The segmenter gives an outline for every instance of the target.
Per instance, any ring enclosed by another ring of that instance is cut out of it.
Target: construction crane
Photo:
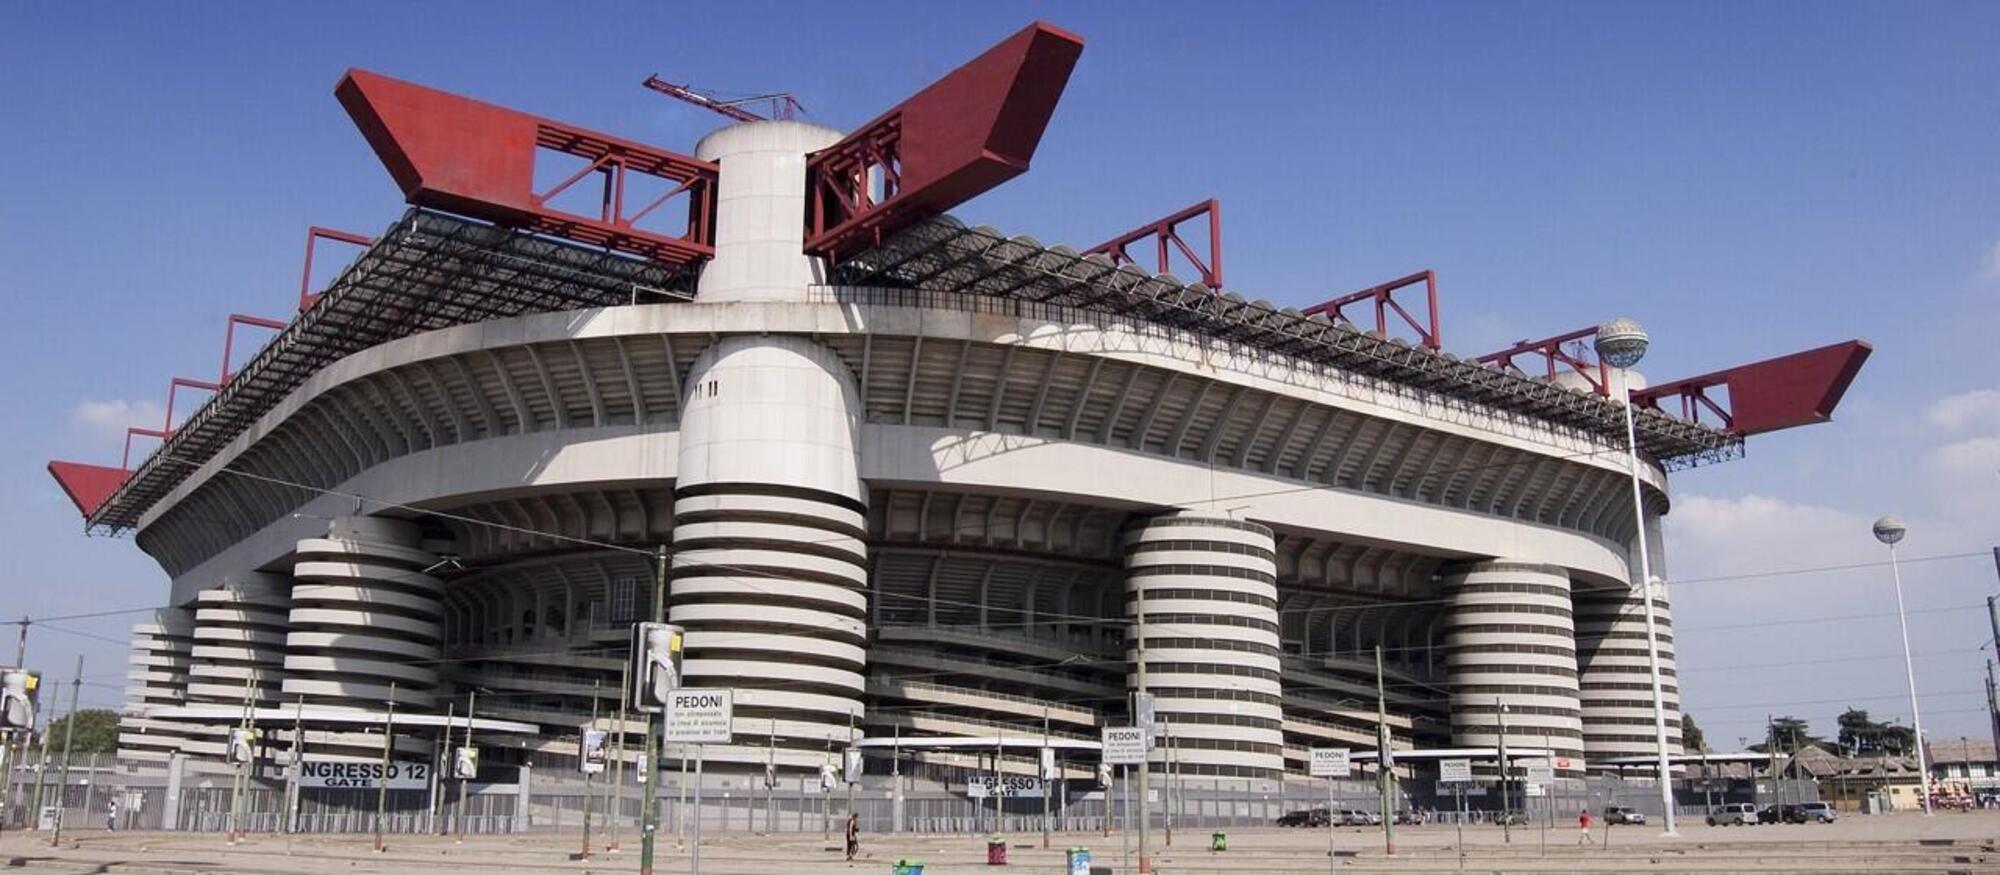
[[[780,92],[733,99],[721,99],[711,93],[704,93],[687,86],[670,83],[653,74],[641,84],[645,87],[682,101],[711,110],[737,121],[792,120],[803,108],[790,93]],[[742,108],[744,104],[752,104],[763,101],[770,101],[770,116],[761,116]]]

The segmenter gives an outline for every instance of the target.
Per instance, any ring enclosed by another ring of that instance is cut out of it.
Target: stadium
[[[1189,778],[1267,780],[1303,774],[1311,747],[1377,748],[1380,731],[1417,766],[1424,751],[1493,748],[1503,731],[1582,778],[1596,762],[1656,753],[1651,656],[1657,655],[1669,748],[1680,726],[1668,587],[1636,587],[1643,533],[1653,575],[1670,580],[1659,531],[1673,470],[1739,458],[1748,436],[1827,420],[1870,349],[1857,340],[1662,382],[1610,366],[1588,345],[1607,312],[1504,350],[1445,350],[1436,275],[1426,270],[1310,306],[1279,306],[1224,286],[1219,205],[1212,201],[1076,248],[954,220],[950,211],[1026,170],[1084,44],[1056,26],[1031,25],[852,132],[748,113],[678,152],[355,69],[335,94],[409,205],[374,235],[312,229],[308,246],[343,244],[356,254],[286,320],[230,319],[273,334],[239,369],[171,385],[209,396],[182,421],[132,431],[160,445],[136,462],[49,464],[94,533],[130,535],[172,580],[156,619],[133,628],[133,674],[119,755],[134,767],[220,764],[230,727],[255,722],[274,763],[295,747],[336,759],[380,756],[383,713],[394,703],[399,757],[430,758],[440,729],[498,738],[487,761],[573,768],[584,722],[640,737],[641,718],[617,716],[632,623],[651,617],[656,562],[668,565],[666,616],[687,630],[686,684],[735,690],[734,743],[705,750],[712,772],[812,774],[849,747],[895,751],[892,769],[960,781],[983,770],[1034,774],[1042,747],[1059,748],[1065,777],[1092,776],[1100,728],[1131,723],[1130,694],[1144,687],[1162,731],[1153,762]]]

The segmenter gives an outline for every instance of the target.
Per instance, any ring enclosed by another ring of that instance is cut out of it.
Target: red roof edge
[[[86,520],[107,501],[126,480],[130,472],[120,468],[65,461],[50,461],[47,466],[49,472]]]

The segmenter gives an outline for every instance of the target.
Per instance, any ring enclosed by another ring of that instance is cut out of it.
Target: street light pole
[[[1914,674],[1913,661],[1908,637],[1907,622],[1896,547],[1906,534],[1907,528],[1893,516],[1884,516],[1873,524],[1873,535],[1882,543],[1888,546],[1891,560],[1892,575],[1898,608],[1897,612],[1902,639],[1907,681],[1912,709],[1914,739],[1922,791],[1922,806],[1926,815],[1932,814],[1931,785]]]
[[[1600,360],[1618,369],[1621,377],[1617,390],[1627,432],[1628,463],[1632,488],[1638,570],[1637,588],[1643,605],[1657,756],[1657,773],[1663,809],[1664,836],[1677,836],[1666,729],[1666,724],[1653,586],[1634,417],[1629,386],[1632,367],[1643,357],[1650,343],[1642,327],[1634,320],[1618,318],[1599,326],[1594,344]]]

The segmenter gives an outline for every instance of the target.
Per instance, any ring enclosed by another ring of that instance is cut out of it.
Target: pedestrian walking
[[[117,828],[119,805],[115,797],[109,801],[107,808],[107,818],[106,827],[108,831],[115,831]]]
[[[1592,819],[1587,809],[1579,810],[1578,820],[1579,828],[1579,836],[1578,845],[1595,845],[1591,833]]]
[[[859,834],[858,815],[851,812],[847,820],[845,832],[845,848],[846,860],[850,862],[854,860],[858,852]]]

